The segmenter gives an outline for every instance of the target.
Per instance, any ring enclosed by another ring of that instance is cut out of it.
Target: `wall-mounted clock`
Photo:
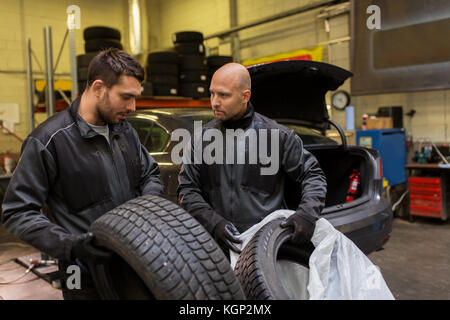
[[[344,91],[338,91],[334,93],[331,98],[331,104],[335,109],[340,110],[344,110],[350,103],[350,96],[348,92]]]

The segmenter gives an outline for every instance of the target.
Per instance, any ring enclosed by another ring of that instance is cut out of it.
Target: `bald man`
[[[240,242],[236,236],[261,220],[269,214],[278,209],[287,208],[284,196],[285,181],[288,177],[301,184],[302,191],[300,204],[295,213],[282,223],[282,227],[294,227],[294,232],[291,240],[295,243],[302,244],[310,241],[315,226],[315,222],[324,206],[326,191],[326,182],[325,177],[315,157],[303,148],[303,143],[294,131],[256,112],[250,102],[251,92],[251,80],[247,69],[238,63],[229,63],[220,68],[213,76],[210,87],[211,104],[215,119],[204,126],[201,135],[194,135],[190,145],[192,151],[195,145],[201,145],[203,152],[210,142],[202,138],[210,130],[216,129],[214,136],[217,140],[217,129],[221,132],[220,138],[223,154],[231,154],[230,161],[210,164],[194,161],[193,155],[189,155],[191,161],[184,161],[179,176],[178,192],[180,205],[193,215],[208,231],[215,239],[226,253],[229,249],[239,253],[240,251],[234,244]],[[255,145],[261,148],[261,144],[266,144],[266,150],[271,150],[270,159],[276,170],[271,174],[264,174],[263,168],[267,168],[267,155],[261,154],[260,149],[256,152]],[[238,156],[246,155],[244,163],[237,161]],[[243,137],[244,143],[236,143],[238,136]],[[248,159],[257,157],[256,163]],[[237,132],[241,129],[241,134],[231,135]],[[251,140],[252,135],[257,141]]]

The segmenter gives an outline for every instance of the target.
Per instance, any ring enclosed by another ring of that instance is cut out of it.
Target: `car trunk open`
[[[256,111],[281,123],[294,121],[309,127],[318,129],[323,132],[331,126],[325,100],[326,93],[330,90],[336,90],[343,82],[353,74],[348,71],[335,66],[324,63],[309,61],[282,61],[273,63],[259,65],[248,68],[252,79],[252,96],[251,101]],[[376,171],[372,164],[370,153],[360,148],[347,147],[345,143],[341,145],[305,146],[317,159],[326,177],[327,183],[327,194],[324,213],[331,212],[350,206],[351,203],[345,204],[351,175],[356,168],[361,175],[360,196],[353,201],[357,203],[369,198],[369,194],[376,185]],[[301,193],[300,186],[289,180],[286,183],[286,200],[289,208],[295,209],[300,201],[299,193]]]
[[[350,182],[350,176],[355,168],[361,175],[360,194],[353,202],[359,202],[364,199],[369,199],[369,195],[376,186],[375,179],[376,169],[371,166],[370,154],[364,150],[350,147],[345,148],[340,145],[332,146],[307,148],[317,159],[326,177],[327,183],[327,193],[324,213],[332,212],[343,208],[347,197],[347,192]],[[301,190],[300,186],[292,181],[288,180],[286,182],[285,195],[288,207],[293,210],[299,205]],[[352,206],[351,202],[344,206]]]
[[[351,72],[335,66],[318,62],[296,60],[298,61],[283,61],[253,66],[248,69],[251,76],[252,86],[252,92],[251,101],[256,111],[272,119],[292,119],[297,120],[316,128],[323,129],[327,128],[329,124],[329,118],[325,100],[326,93],[330,90],[335,90],[344,83],[344,81],[352,75]]]

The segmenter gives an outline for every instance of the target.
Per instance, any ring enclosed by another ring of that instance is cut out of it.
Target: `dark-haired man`
[[[144,71],[137,61],[125,52],[113,48],[99,53],[89,64],[87,86],[81,98],[76,99],[69,108],[48,119],[32,132],[23,143],[20,160],[9,184],[3,203],[2,222],[7,229],[18,237],[41,251],[59,259],[63,290],[64,299],[94,299],[99,297],[86,266],[109,254],[92,244],[92,234],[87,233],[91,223],[109,210],[137,196],[148,194],[163,196],[163,189],[158,165],[141,144],[135,131],[125,120],[127,114],[135,109],[135,98],[141,94],[141,83],[144,78]],[[81,289],[68,290],[65,284],[67,266],[76,264],[82,268]],[[44,207],[46,216],[39,211]]]

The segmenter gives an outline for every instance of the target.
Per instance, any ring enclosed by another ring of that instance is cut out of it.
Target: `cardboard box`
[[[369,117],[366,121],[367,130],[368,129],[389,129],[393,128],[393,118],[391,117]]]

